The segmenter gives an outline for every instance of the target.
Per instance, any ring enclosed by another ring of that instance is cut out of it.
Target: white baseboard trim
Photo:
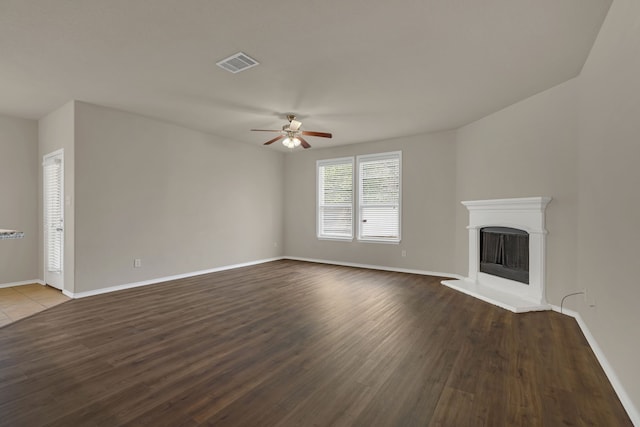
[[[19,286],[31,284],[38,284],[45,285],[45,284],[42,280],[38,279],[32,279],[34,280],[29,280],[16,282],[0,284],[0,288],[5,288]]]
[[[236,264],[223,266],[209,269],[192,272],[169,276],[156,278],[138,282],[123,284],[95,290],[80,292],[72,292],[65,290],[61,291],[66,295],[75,299],[88,297],[117,291],[155,284],[168,281],[186,278],[206,274],[243,267],[260,264],[283,259],[283,257],[275,257],[273,258],[263,259]]]
[[[552,305],[552,310],[575,318],[586,339],[608,378],[622,404],[630,418],[634,426],[640,426],[640,413],[631,400],[611,365],[608,361],[604,353],[579,313],[564,307],[561,312],[560,306]]]
[[[359,268],[387,271],[434,276],[460,279],[464,279],[461,275],[447,273],[427,271],[423,270],[399,268],[393,267],[375,265],[354,263],[329,260],[307,258],[290,256],[284,256],[283,259],[326,264],[336,265]]]

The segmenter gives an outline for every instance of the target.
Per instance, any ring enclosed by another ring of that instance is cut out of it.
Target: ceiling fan
[[[285,147],[292,149],[301,145],[306,149],[312,147],[302,136],[310,136],[326,138],[333,138],[331,133],[311,131],[305,131],[301,130],[302,122],[295,120],[296,116],[290,113],[287,117],[289,123],[282,126],[282,130],[252,129],[250,131],[280,132],[282,134],[264,143],[264,145],[269,145],[277,141],[282,139],[282,142]]]

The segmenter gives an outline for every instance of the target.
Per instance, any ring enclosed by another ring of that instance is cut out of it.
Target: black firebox
[[[517,229],[505,227],[485,227],[480,230],[480,271],[489,274],[516,281],[529,285],[529,234],[525,231]]]

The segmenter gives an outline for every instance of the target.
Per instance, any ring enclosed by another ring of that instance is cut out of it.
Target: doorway
[[[43,158],[43,216],[44,224],[43,228],[44,250],[44,279],[45,283],[60,290],[64,289],[64,181],[64,159],[62,149],[46,155]]]

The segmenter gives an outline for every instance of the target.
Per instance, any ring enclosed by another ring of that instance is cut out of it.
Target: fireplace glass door
[[[504,227],[485,227],[480,230],[480,271],[484,273],[520,282],[525,284],[529,284],[529,234],[525,231],[517,229]]]

